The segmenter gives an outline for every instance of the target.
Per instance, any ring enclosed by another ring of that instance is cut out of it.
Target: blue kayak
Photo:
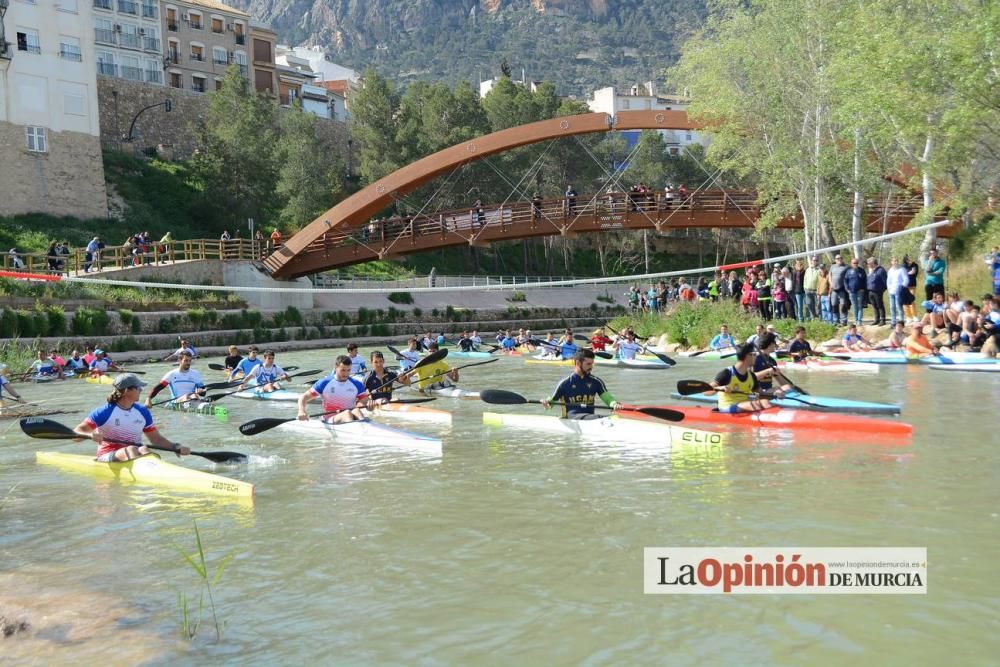
[[[769,399],[771,403],[778,407],[789,409],[798,409],[831,412],[848,412],[862,414],[900,414],[900,406],[895,404],[878,403],[812,395],[803,395],[796,392],[789,392],[784,399]],[[717,395],[699,394],[687,396],[674,392],[670,396],[702,403],[717,404]]]

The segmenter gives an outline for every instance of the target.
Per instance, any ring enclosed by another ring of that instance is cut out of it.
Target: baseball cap
[[[115,388],[122,391],[133,387],[140,388],[146,386],[146,383],[141,380],[135,373],[125,373],[115,377],[113,384]]]
[[[769,324],[766,326],[766,330],[771,331],[776,330],[775,325],[771,324]]]
[[[94,354],[97,355],[101,355],[105,354],[103,350],[99,348],[94,350]]]

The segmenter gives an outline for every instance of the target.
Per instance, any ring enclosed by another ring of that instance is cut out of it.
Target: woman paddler
[[[746,343],[738,349],[736,364],[721,371],[715,378],[711,384],[713,388],[718,394],[718,411],[722,413],[733,414],[744,412],[754,412],[769,409],[773,405],[766,399],[750,398],[761,389],[761,384],[752,369],[757,352],[753,344]]]
[[[73,430],[83,438],[91,439],[98,443],[96,460],[106,462],[130,460],[149,453],[149,449],[142,444],[143,435],[157,447],[173,451],[179,456],[189,454],[191,449],[167,439],[157,430],[149,409],[138,403],[144,382],[134,373],[125,373],[115,377],[113,383],[114,391],[109,395],[106,405],[97,408]]]

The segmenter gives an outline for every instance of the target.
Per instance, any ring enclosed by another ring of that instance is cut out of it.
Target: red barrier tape
[[[0,277],[28,280],[36,280],[52,282],[57,282],[62,280],[64,276],[58,275],[54,275],[30,273],[0,270]]]
[[[719,267],[719,271],[728,271],[743,268],[755,267],[764,265],[762,260],[754,260],[756,261],[751,261],[726,265]]]

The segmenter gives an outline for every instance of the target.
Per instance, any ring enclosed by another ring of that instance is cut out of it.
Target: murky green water
[[[166,434],[202,449],[236,449],[255,455],[249,467],[217,468],[192,456],[186,464],[254,482],[258,493],[254,508],[102,481],[35,464],[36,449],[91,453],[91,445],[29,440],[9,421],[0,421],[0,614],[27,608],[38,635],[0,640],[1,662],[136,664],[614,664],[995,664],[1000,651],[1000,591],[994,562],[1000,546],[1000,471],[997,433],[1000,377],[939,373],[904,366],[869,376],[796,375],[812,393],[903,402],[903,419],[914,424],[917,433],[908,447],[872,439],[846,444],[786,433],[737,435],[723,449],[676,449],[589,444],[558,436],[488,429],[481,424],[482,403],[441,399],[437,406],[455,410],[451,428],[395,421],[403,428],[443,436],[441,457],[392,448],[295,441],[276,430],[254,438],[241,437],[235,427],[251,417],[293,415],[293,407],[229,399],[230,421],[169,412],[155,414]],[[647,546],[927,546],[930,564],[927,596],[643,596],[642,549]],[[192,520],[197,519],[211,561],[236,553],[214,593],[225,634],[218,643],[208,617],[194,642],[181,638],[177,592],[197,595],[199,581],[174,548],[194,549]],[[684,360],[670,372],[599,370],[619,400],[663,403],[677,378],[710,378],[719,362]],[[508,359],[464,374],[469,388],[501,387],[540,398],[566,370]],[[108,388],[68,382],[22,387],[24,396],[45,398],[50,406],[88,411],[100,403]],[[279,363],[328,368],[332,353],[284,354]],[[56,418],[73,424],[86,413]]]

